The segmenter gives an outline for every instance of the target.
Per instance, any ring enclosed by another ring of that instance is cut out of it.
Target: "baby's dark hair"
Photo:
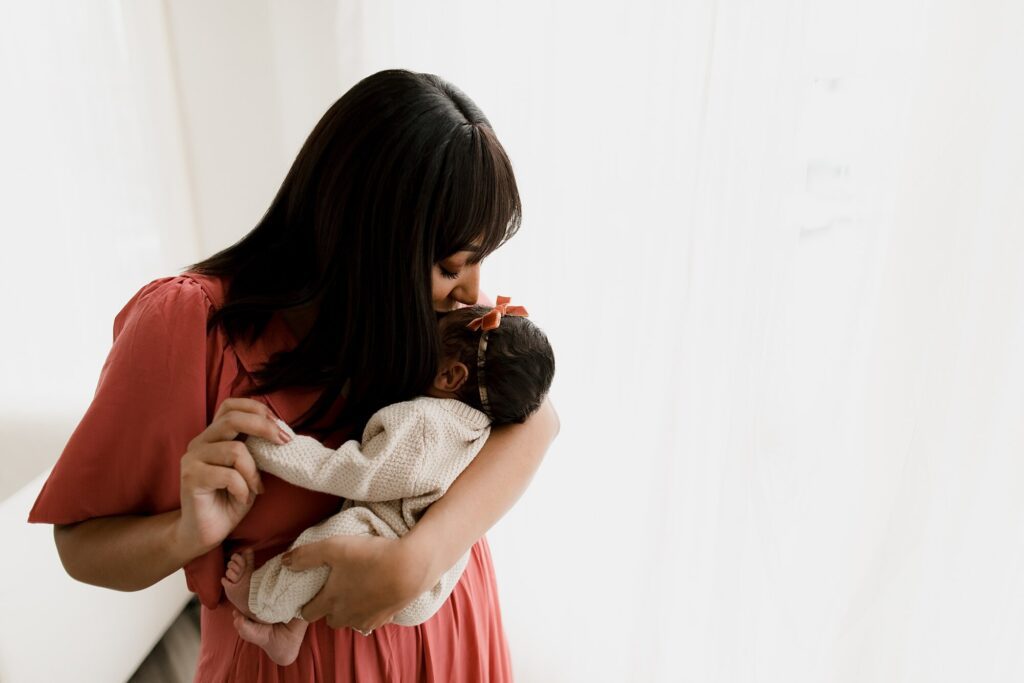
[[[541,405],[551,385],[555,367],[553,350],[545,334],[526,317],[502,316],[499,327],[489,331],[485,357],[484,372],[489,411],[482,405],[478,381],[478,349],[482,331],[468,329],[467,323],[489,312],[490,307],[474,306],[451,311],[443,316],[446,321],[440,336],[443,357],[459,359],[470,370],[467,380],[456,392],[458,399],[487,414],[494,426],[510,423],[521,423]]]

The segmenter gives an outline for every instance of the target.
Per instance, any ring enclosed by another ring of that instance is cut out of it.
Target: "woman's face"
[[[481,263],[470,264],[466,262],[474,255],[475,251],[471,249],[452,254],[435,263],[432,272],[432,297],[435,311],[446,312],[464,305],[475,305],[479,295],[479,275]]]

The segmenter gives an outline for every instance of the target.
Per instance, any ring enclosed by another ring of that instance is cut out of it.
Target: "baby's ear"
[[[450,392],[455,392],[459,390],[468,378],[468,369],[465,364],[457,360],[451,359],[446,361],[435,378],[435,387],[443,391]]]

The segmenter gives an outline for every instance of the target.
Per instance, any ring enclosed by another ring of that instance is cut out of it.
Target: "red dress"
[[[94,398],[33,505],[28,521],[59,524],[112,515],[160,513],[180,508],[180,462],[189,442],[209,425],[220,402],[253,385],[249,374],[278,350],[292,348],[298,341],[278,316],[273,316],[263,336],[252,345],[230,344],[219,327],[206,334],[206,319],[224,300],[223,282],[217,278],[192,273],[153,280],[138,291],[114,319],[114,344],[102,369]],[[277,666],[260,648],[239,638],[232,623],[230,607],[219,581],[225,570],[225,560],[237,546],[254,546],[257,566],[285,549],[302,531],[337,511],[344,499],[294,486],[265,472],[262,476],[266,491],[220,547],[189,562],[184,568],[188,586],[201,600],[201,645],[195,681],[357,681],[361,683],[380,681],[512,681],[510,657],[503,627],[492,560],[485,537],[472,546],[470,561],[446,604],[426,623],[412,627],[387,624],[365,637],[348,628],[331,629],[322,618],[308,627],[297,661],[286,667]],[[317,397],[317,392],[288,389],[253,398],[264,401],[286,422],[293,423]],[[321,439],[334,449],[350,437],[346,429]]]

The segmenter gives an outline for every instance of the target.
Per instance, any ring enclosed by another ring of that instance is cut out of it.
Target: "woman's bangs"
[[[488,128],[479,125],[469,141],[473,151],[470,156],[472,163],[454,163],[442,211],[437,260],[456,252],[475,249],[477,253],[468,259],[469,263],[478,263],[514,236],[521,224],[521,209],[518,191],[510,163],[502,148]]]

